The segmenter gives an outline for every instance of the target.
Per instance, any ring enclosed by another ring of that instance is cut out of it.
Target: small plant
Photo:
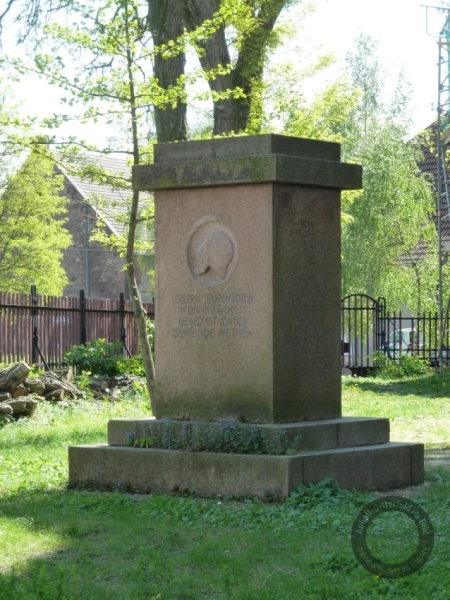
[[[146,325],[147,329],[147,334],[150,344],[151,348],[154,349],[155,335],[155,323],[153,320],[147,319]]]
[[[128,432],[128,445],[137,447],[156,448],[194,452],[208,452],[248,454],[291,455],[298,453],[297,447],[301,436],[297,436],[292,442],[288,438],[286,430],[282,430],[274,436],[267,435],[263,428],[257,425],[243,426],[238,421],[230,420],[225,421],[213,427],[201,422],[192,424],[175,422],[168,419],[148,426],[144,435],[137,437],[135,431]]]
[[[32,378],[41,376],[44,372],[45,371],[41,368],[35,365],[31,365],[30,372],[28,376],[28,377]]]
[[[145,376],[145,372],[142,359],[142,355],[140,354],[127,358],[125,358],[118,362],[117,366],[120,374],[126,374],[138,376],[143,377]]]
[[[90,387],[91,383],[91,379],[90,377],[91,373],[88,371],[84,371],[79,375],[77,376],[76,380],[76,384],[79,389],[83,392],[87,393],[91,393],[91,389]]]
[[[114,343],[107,343],[105,339],[100,339],[91,341],[83,345],[74,346],[71,350],[66,352],[65,362],[69,365],[76,367],[79,373],[84,371],[92,373],[94,375],[99,375],[103,374],[112,376],[121,374],[121,366],[125,359],[123,355],[119,354],[122,350],[122,345],[120,342]]]

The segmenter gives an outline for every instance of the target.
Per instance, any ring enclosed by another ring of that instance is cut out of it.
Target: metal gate
[[[382,298],[375,299],[365,294],[355,294],[344,297],[341,302],[341,366],[352,370],[353,373],[364,374],[374,366],[374,358],[377,351],[383,347],[385,334],[383,325],[386,317],[386,300]]]

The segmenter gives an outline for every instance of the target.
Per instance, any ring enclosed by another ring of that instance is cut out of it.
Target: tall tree
[[[436,308],[437,260],[437,243],[433,217],[435,209],[430,183],[419,171],[418,163],[421,158],[421,139],[407,141],[409,128],[408,111],[408,96],[401,75],[392,98],[387,100],[384,85],[388,69],[383,70],[376,55],[376,41],[360,36],[356,41],[355,50],[348,54],[345,74],[309,102],[303,99],[294,85],[291,94],[281,86],[279,109],[286,133],[341,143],[345,161],[362,163],[364,171],[363,191],[343,193],[343,234],[342,239],[343,271],[342,294],[365,293],[375,297],[385,296],[393,309],[409,308],[418,311]]]
[[[417,164],[420,159],[420,147],[417,141],[405,142],[405,130],[390,118],[378,123],[372,122],[356,157],[364,167],[364,189],[347,203],[345,210],[352,218],[343,231],[343,294],[364,292],[374,297],[385,296],[391,308],[401,309],[407,307],[414,312],[436,308],[437,248],[436,232],[432,218],[435,210],[429,182],[420,173]]]
[[[206,41],[198,45],[199,59],[205,73],[209,73],[219,65],[225,69],[225,73],[219,73],[214,77],[207,77],[212,94],[223,93],[229,90],[234,92],[223,98],[217,98],[214,102],[214,119],[213,136],[247,131],[252,112],[255,116],[252,130],[256,131],[259,127],[258,113],[262,113],[261,97],[263,73],[268,50],[275,39],[274,28],[281,11],[289,5],[293,4],[292,0],[267,0],[257,1],[246,0],[232,3],[233,9],[230,20],[218,25]],[[215,15],[219,14],[220,7],[226,7],[227,3],[219,0],[187,0],[184,4],[184,22],[188,31],[193,31],[207,21],[212,22]],[[230,43],[227,37],[227,23],[235,29],[236,35],[235,45],[236,57],[233,62],[230,53]]]
[[[62,178],[55,176],[53,169],[53,161],[49,159],[44,147],[40,153],[32,152],[36,141],[31,135],[31,123],[27,124],[19,117],[11,89],[5,79],[0,79],[0,286],[0,290],[14,292],[28,292],[32,283],[37,284],[43,293],[60,294],[68,281],[61,265],[62,251],[70,245],[70,236],[64,227],[65,199],[58,194],[63,187]]]
[[[56,0],[10,0],[1,18],[5,19],[14,7],[21,9],[16,19],[24,26],[21,32],[22,39],[33,34],[38,46],[50,42],[53,46],[51,53],[35,51],[33,67],[17,59],[6,61],[15,66],[18,71],[39,73],[68,92],[67,103],[71,105],[81,102],[86,107],[77,118],[89,121],[104,119],[121,124],[128,137],[122,146],[115,141],[102,150],[109,152],[119,151],[130,153],[134,165],[140,164],[143,154],[148,162],[149,150],[147,141],[149,108],[153,106],[158,141],[184,140],[187,136],[185,75],[184,70],[186,46],[190,45],[198,51],[205,76],[210,84],[215,108],[215,133],[229,133],[246,129],[251,111],[250,107],[257,97],[255,83],[262,78],[264,59],[277,18],[286,1],[275,0],[226,2],[222,5],[213,0],[148,0],[147,15],[140,13],[143,3],[136,0],[104,0],[100,3]],[[139,193],[133,191],[128,226],[128,235],[125,254],[129,283],[135,310],[149,391],[153,389],[155,378],[154,368],[145,328],[145,314],[136,283],[135,270],[135,244],[137,228],[140,220]],[[68,74],[59,47],[76,56],[74,73]],[[50,19],[55,11],[66,9],[72,17],[72,25],[64,26],[59,19]],[[230,28],[237,33],[235,46],[238,54],[233,66],[228,47]],[[54,128],[70,117],[59,115],[47,120],[47,124]],[[108,174],[95,172],[89,164],[84,171],[85,176],[108,178]],[[115,181],[113,185],[130,186],[128,181]],[[247,30],[243,26],[242,15],[248,24]],[[57,143],[54,135],[46,142]]]
[[[151,32],[154,46],[158,48],[168,48],[170,43],[179,40],[183,33],[183,3],[178,0],[148,0],[148,17],[146,26]],[[181,96],[177,97],[169,104],[154,107],[154,113],[157,138],[159,142],[184,141],[188,138],[187,121],[187,103],[184,94],[184,84],[181,90]],[[165,90],[179,86],[185,73],[186,56],[183,48],[178,48],[166,55],[162,50],[155,52],[153,70],[154,76],[160,87]]]
[[[31,153],[17,173],[4,179],[4,188],[0,198],[0,289],[4,291],[17,292],[28,292],[32,283],[36,284],[42,293],[60,295],[67,283],[67,278],[61,263],[63,250],[70,246],[70,235],[64,227],[66,207],[66,199],[59,193],[63,186],[62,177],[54,174],[54,163],[52,159],[36,153]]]
[[[212,94],[214,120],[213,135],[221,135],[246,131],[250,124],[251,130],[257,131],[260,123],[262,82],[265,62],[269,49],[275,45],[278,39],[274,29],[281,11],[301,0],[147,0],[147,14],[142,13],[143,3],[136,3],[134,10],[142,35],[150,31],[154,48],[153,59],[153,73],[158,84],[165,91],[178,89],[165,104],[159,102],[154,106],[156,133],[159,142],[187,140],[186,110],[187,104],[184,86],[185,76],[185,50],[187,41],[195,48]],[[63,0],[9,0],[6,8],[0,15],[0,27],[12,14],[20,25],[20,40],[36,33],[49,16],[60,10],[65,10],[72,15],[77,15],[80,4]],[[122,0],[116,0],[108,5],[112,15],[121,10]],[[93,16],[103,8],[95,3],[91,8]],[[306,12],[312,5],[311,0],[303,0]],[[192,34],[186,38],[184,30]]]

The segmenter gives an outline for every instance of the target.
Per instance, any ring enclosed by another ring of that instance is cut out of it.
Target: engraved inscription
[[[331,330],[328,326],[320,325],[304,324],[306,325],[296,325],[289,333],[287,341],[288,354],[287,363],[290,373],[295,377],[323,372],[324,365],[329,364],[329,351],[328,342]]]
[[[212,287],[222,284],[227,280],[235,268],[237,260],[237,250],[235,238],[230,231],[212,217],[197,226],[190,238],[187,248],[187,260],[190,271],[196,280],[207,286]]]
[[[290,256],[299,257],[295,264],[295,271],[290,273],[284,288],[284,308],[289,317],[285,333],[286,345],[286,364],[288,371],[292,377],[300,377],[323,373],[323,366],[330,363],[330,340],[332,336],[331,328],[323,322],[332,301],[332,288],[326,276],[318,270],[317,263],[320,247],[320,236],[316,223],[310,219],[298,219],[286,230],[285,239]]]
[[[252,325],[251,310],[254,300],[254,295],[249,293],[203,293],[173,295],[172,302],[176,309],[176,326],[168,334],[174,338],[191,338],[214,339],[238,338],[244,340],[254,337],[254,330]]]
[[[311,263],[314,261],[316,254],[316,244],[317,230],[314,221],[303,219],[295,223],[295,227],[290,228],[287,239],[287,243],[289,247],[289,252],[292,254],[302,255],[304,262]]]

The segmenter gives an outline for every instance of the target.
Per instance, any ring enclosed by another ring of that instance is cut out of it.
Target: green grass
[[[350,542],[351,525],[361,507],[373,499],[375,495],[340,490],[326,482],[313,488],[302,488],[284,504],[265,504],[250,498],[243,503],[159,495],[137,496],[116,493],[78,492],[67,490],[67,444],[106,442],[106,424],[109,418],[149,414],[145,397],[118,403],[81,402],[64,409],[48,404],[40,404],[35,418],[5,425],[0,431],[0,600],[145,600],[222,599],[249,600],[288,599],[397,599],[449,598],[450,580],[448,561],[450,554],[450,469],[429,464],[425,485],[397,492],[416,500],[430,515],[436,534],[432,557],[420,571],[408,578],[391,581],[373,576],[360,566],[353,554]],[[450,418],[449,399],[444,395],[450,380],[431,377],[396,382],[345,378],[343,385],[344,414],[392,417],[394,435],[414,436],[422,432],[430,453],[444,452],[450,441],[450,429],[440,431],[436,424]],[[387,562],[402,559],[411,549],[416,535],[410,521],[399,514],[376,518],[370,530],[370,547]]]
[[[424,443],[427,449],[435,448],[443,450],[450,449],[450,373],[441,377],[437,375],[396,380],[392,380],[377,378],[357,378],[347,377],[343,379],[343,414],[350,416],[385,417],[390,418],[391,428],[391,441],[415,442]]]

